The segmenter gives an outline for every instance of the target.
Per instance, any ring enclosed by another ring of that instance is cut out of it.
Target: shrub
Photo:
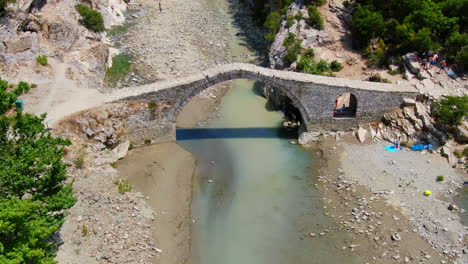
[[[264,24],[268,31],[266,35],[265,34],[265,39],[268,41],[273,42],[279,30],[281,19],[281,14],[277,11],[276,11],[269,14]]]
[[[152,102],[148,103],[148,108],[151,109],[156,109],[158,106],[156,102],[154,101],[150,101]]]
[[[343,65],[339,62],[337,60],[333,60],[330,64],[330,68],[333,72],[337,72],[343,69]]]
[[[289,28],[294,24],[294,16],[288,16],[286,20],[286,27]]]
[[[453,96],[449,96],[444,99],[439,100],[434,102],[434,115],[437,121],[443,126],[449,129],[452,129],[459,124],[463,117],[467,115],[468,111],[468,96],[466,95],[459,97]]]
[[[344,1],[343,2],[343,6],[347,8],[349,8],[351,5],[350,1],[346,0]]]
[[[7,8],[8,3],[14,3],[17,1],[15,0],[0,0],[0,16],[4,14],[5,10],[6,6]]]
[[[391,81],[387,79],[380,76],[380,74],[376,73],[378,74],[372,75],[368,78],[368,81],[375,82],[388,83],[392,83]]]
[[[117,162],[113,162],[109,164],[111,165],[110,166],[114,168],[117,168],[118,164]]]
[[[41,55],[36,57],[36,61],[39,65],[44,66],[48,65],[48,60],[46,56],[45,55]]]
[[[126,192],[131,191],[132,187],[129,183],[127,179],[123,180],[120,180],[118,183],[118,190],[120,194],[124,194]]]
[[[286,51],[287,51],[283,59],[286,63],[291,64],[296,61],[298,56],[300,53],[302,49],[301,42],[300,40],[295,40],[293,44],[287,47]]]
[[[309,17],[307,20],[307,24],[314,28],[318,30],[323,30],[324,28],[324,22],[322,17],[320,13],[317,8],[313,5],[310,5],[308,8]]]
[[[84,167],[84,163],[86,154],[85,154],[84,150],[81,150],[77,155],[77,156],[74,161],[75,167],[78,169],[82,169]]]
[[[83,224],[81,230],[83,236],[87,236],[89,232],[88,233],[88,229],[87,225]]]
[[[144,142],[144,144],[148,145],[151,144],[152,140],[150,139],[145,139]]]
[[[457,150],[454,151],[454,155],[458,158],[460,159],[463,158],[464,155],[463,155],[462,151],[457,149]]]
[[[437,176],[436,181],[440,182],[444,181],[445,177],[444,179],[444,176]]]
[[[380,67],[386,64],[386,55],[387,47],[385,43],[382,39],[375,39],[371,41],[371,46],[366,49],[366,58],[368,59],[368,63],[367,63],[369,67]]]
[[[104,24],[102,16],[98,11],[94,10],[88,6],[83,4],[79,4],[75,6],[75,7],[79,14],[81,15],[82,19],[80,19],[80,23],[84,25],[86,28],[95,32],[101,32],[105,30]]]

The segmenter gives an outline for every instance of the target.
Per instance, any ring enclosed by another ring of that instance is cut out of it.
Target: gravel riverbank
[[[327,191],[323,201],[330,214],[338,218],[342,227],[355,236],[351,243],[360,247],[353,248],[349,245],[343,245],[344,250],[355,250],[359,254],[364,254],[369,261],[379,263],[467,263],[466,246],[467,232],[460,219],[461,210],[448,210],[449,205],[453,203],[453,196],[467,176],[450,167],[445,159],[436,154],[424,153],[404,150],[393,153],[387,152],[383,148],[390,143],[384,142],[360,144],[353,138],[337,142],[329,138],[319,146],[322,159],[322,167],[319,185]],[[435,181],[438,175],[443,175],[446,179],[442,182]],[[428,197],[423,195],[424,190],[430,190],[434,193]]]

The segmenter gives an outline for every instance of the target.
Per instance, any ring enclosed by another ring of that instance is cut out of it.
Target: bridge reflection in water
[[[190,129],[178,128],[176,131],[176,140],[185,140],[208,139],[231,138],[275,138],[298,139],[298,133],[297,129],[288,128],[280,127],[252,127],[250,128],[196,128]]]

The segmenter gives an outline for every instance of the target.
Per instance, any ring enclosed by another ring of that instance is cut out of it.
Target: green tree
[[[19,95],[29,90],[29,84],[22,82],[16,86],[10,87],[6,81],[0,80],[0,239],[0,263],[26,263],[36,264],[53,263],[54,254],[52,250],[55,246],[49,239],[52,234],[56,232],[62,223],[65,215],[65,210],[71,207],[74,203],[71,186],[64,183],[66,179],[66,167],[61,158],[64,152],[63,147],[71,143],[67,140],[53,137],[44,127],[45,114],[39,117],[19,111],[14,112],[13,105]]]
[[[309,17],[307,20],[307,24],[314,28],[319,30],[323,30],[324,28],[324,22],[322,17],[320,13],[317,8],[313,5],[310,5],[308,8]]]
[[[468,97],[466,94],[465,96],[457,97],[453,96],[449,96],[443,99],[434,102],[434,115],[437,121],[443,126],[449,129],[452,129],[459,124],[462,119],[468,114]]]
[[[278,12],[277,11],[270,13],[267,17],[266,21],[263,25],[267,28],[268,32],[265,36],[265,39],[268,41],[273,42],[279,30],[281,19],[281,14]]]
[[[423,54],[424,52],[433,51],[437,49],[437,45],[436,43],[432,41],[431,37],[432,35],[431,31],[427,28],[422,28],[412,37],[411,42],[411,47],[415,50],[420,54]]]
[[[82,23],[86,28],[95,32],[101,32],[105,30],[103,19],[101,13],[95,10],[94,10],[88,6],[83,4],[79,4],[75,6],[75,7],[79,14],[81,15],[82,19],[80,19],[80,23]]]
[[[382,15],[380,13],[372,11],[367,7],[365,7],[358,5],[356,10],[354,14],[351,19],[352,30],[353,40],[353,45],[357,48],[362,48],[366,47],[371,39],[381,35],[380,34],[384,31],[385,25]]]

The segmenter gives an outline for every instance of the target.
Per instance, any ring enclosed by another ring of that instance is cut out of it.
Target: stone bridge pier
[[[130,87],[116,91],[109,96],[107,102],[133,102],[154,103],[165,106],[155,114],[153,110],[141,111],[129,117],[128,126],[128,137],[137,144],[150,139],[152,143],[175,141],[175,123],[178,114],[191,99],[205,89],[219,83],[236,79],[248,79],[263,82],[269,89],[273,89],[290,99],[301,115],[302,122],[307,131],[330,131],[345,130],[366,123],[379,120],[383,114],[400,106],[404,98],[416,98],[417,92],[415,87],[344,79],[268,69],[250,64],[236,63],[232,64],[220,65],[204,72],[176,80],[166,81],[135,87]],[[353,95],[357,102],[356,114],[354,118],[336,118],[332,116],[335,109],[335,100],[343,93],[349,93]]]

